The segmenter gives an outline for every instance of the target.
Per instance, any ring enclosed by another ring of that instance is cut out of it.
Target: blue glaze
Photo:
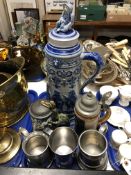
[[[71,155],[59,155],[55,154],[54,161],[56,167],[61,168],[71,168],[74,162],[75,156],[70,154]]]
[[[42,92],[39,96],[39,99],[50,99],[49,93],[45,91],[46,92]]]
[[[62,49],[57,47],[52,46],[51,44],[47,44],[45,47],[45,52],[51,54],[49,55],[54,55],[52,56],[56,55],[56,56],[61,54],[61,56],[67,56],[71,55],[71,56],[80,52],[81,51],[81,47],[80,44],[75,45],[77,46]]]
[[[66,49],[60,49],[62,48],[57,49],[56,47],[50,46],[50,44],[47,44],[45,49],[47,56],[48,64],[47,62],[48,82],[48,91],[55,102],[59,112],[68,113],[72,113],[74,109],[74,105],[78,95],[83,93],[83,91],[84,87],[92,81],[99,72],[103,63],[101,57],[96,53],[83,53],[83,59],[88,60],[92,60],[96,62],[97,67],[94,74],[85,82],[81,88],[80,87],[81,65],[81,61],[82,59],[80,58],[81,48],[79,44],[77,46],[72,47],[72,49],[64,48]],[[60,58],[56,58],[58,54]],[[68,58],[63,58],[63,56],[65,56]],[[71,103],[70,104],[70,105],[67,104]],[[51,49],[50,51],[49,48]],[[74,56],[77,55],[79,56]]]
[[[81,58],[84,60],[90,60],[95,62],[96,64],[96,69],[94,74],[90,77],[89,78],[89,79],[85,81],[80,89],[80,94],[83,94],[84,92],[84,87],[90,83],[93,82],[94,79],[101,69],[102,66],[104,66],[104,63],[99,54],[94,52],[85,52],[81,54]]]
[[[33,90],[29,90],[28,92],[29,102],[31,103],[35,102],[38,98],[38,96],[37,92]]]
[[[110,140],[111,142],[111,132],[112,134],[113,130],[118,129],[117,127],[113,126],[112,125],[108,123],[108,131],[106,135],[109,145],[108,148],[108,156],[110,163],[113,168],[114,169],[120,171],[124,170],[123,169],[119,162],[118,163],[117,156],[117,150],[115,150],[112,146]],[[118,104],[119,98],[116,98],[118,99],[114,101],[111,106],[118,106],[123,107]],[[131,117],[131,109],[130,104],[128,107],[124,107],[124,109],[126,109],[130,114]],[[118,119],[119,121],[119,118]]]

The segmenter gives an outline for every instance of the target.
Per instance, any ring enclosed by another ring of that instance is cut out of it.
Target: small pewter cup
[[[53,152],[55,156],[54,157],[56,166],[60,168],[67,168],[72,167],[72,166],[74,159],[75,155],[74,155],[76,150],[78,141],[78,137],[74,130],[68,127],[58,127],[52,132],[49,138],[49,146],[52,151]]]
[[[103,167],[106,168],[107,160],[107,141],[104,135],[99,132],[100,131],[92,130],[85,130],[80,136],[78,141],[79,149],[78,163],[82,164],[85,169],[91,168],[92,169],[103,169]]]
[[[49,167],[52,161],[52,154],[49,148],[49,140],[48,136],[44,133],[40,131],[35,131],[31,133],[27,133],[29,132],[23,128],[21,128],[20,127],[19,132],[23,134],[25,138],[24,139],[22,143],[22,147],[23,151],[25,154],[28,160],[29,166],[37,168],[39,167],[43,167],[44,168]]]

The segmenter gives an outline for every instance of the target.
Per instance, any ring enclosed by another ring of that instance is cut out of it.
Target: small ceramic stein
[[[106,113],[103,117],[100,118],[101,112],[101,106],[94,95],[93,94],[92,92],[87,92],[87,93],[79,97],[76,102],[75,105],[74,111],[77,117],[84,122],[84,125],[85,129],[97,129],[97,127],[98,125],[103,123],[108,120],[111,114],[111,112],[110,108],[107,108]]]

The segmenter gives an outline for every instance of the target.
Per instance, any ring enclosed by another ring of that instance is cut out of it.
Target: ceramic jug
[[[70,114],[73,112],[74,106],[78,95],[83,92],[84,87],[93,80],[98,73],[100,69],[103,64],[102,58],[96,53],[92,53],[86,52],[82,53],[82,47],[78,40],[79,38],[79,33],[71,27],[73,19],[72,14],[72,8],[71,4],[67,4],[64,8],[62,15],[59,20],[56,24],[56,28],[55,28],[49,32],[48,41],[48,42],[45,47],[44,52],[45,50],[46,67],[48,78],[47,88],[51,98],[55,101],[58,111],[63,113]],[[96,69],[94,75],[91,76],[88,80],[84,82],[82,86],[81,85],[81,66],[82,60],[91,60],[95,62],[96,64]]]

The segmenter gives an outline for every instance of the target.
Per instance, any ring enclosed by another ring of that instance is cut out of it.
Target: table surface
[[[126,174],[125,172],[121,172],[113,171],[112,167],[111,166],[108,161],[107,170],[108,171],[94,171],[76,170],[67,170],[49,169],[40,169],[26,168],[14,168],[4,167],[0,167],[0,175],[32,175],[50,175],[67,175],[68,172],[68,175],[100,175],[122,175]],[[35,90],[38,94],[39,95],[43,92],[47,90],[47,88],[46,83],[47,85],[46,79],[39,82],[29,82],[28,85],[28,89],[31,90]],[[90,90],[94,91],[93,92],[94,94],[98,90],[97,87],[91,86],[90,84],[85,90],[85,91]]]
[[[94,171],[78,170],[70,170],[58,169],[60,170],[56,169],[42,169],[26,168],[7,168],[1,167],[0,170],[0,175],[68,175],[66,174],[71,175],[126,175],[126,173],[125,172],[109,171]]]

